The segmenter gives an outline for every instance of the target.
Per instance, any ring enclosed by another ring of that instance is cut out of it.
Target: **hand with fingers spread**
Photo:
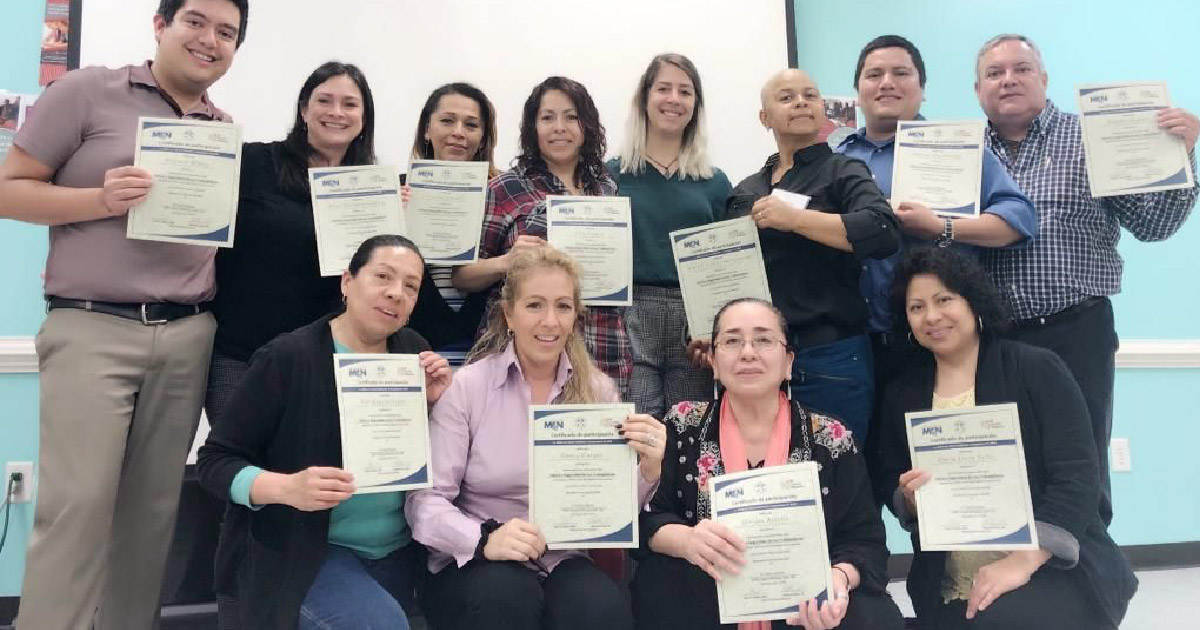
[[[745,544],[741,537],[724,525],[710,519],[704,519],[691,528],[684,550],[684,558],[718,581],[722,580],[722,573],[737,574],[745,563],[744,553]]]
[[[132,166],[112,168],[105,172],[104,182],[101,192],[101,203],[110,216],[120,216],[128,213],[130,209],[144,202],[153,183],[151,174],[144,169]]]
[[[629,415],[619,428],[619,432],[631,447],[638,453],[640,474],[647,481],[653,482],[658,480],[661,474],[662,460],[665,452],[666,434],[666,429],[662,422],[647,414],[635,414]]]
[[[916,514],[915,496],[917,489],[924,485],[932,478],[932,474],[921,469],[914,468],[900,475],[899,480],[899,486],[910,514]]]
[[[452,379],[452,370],[447,359],[434,352],[425,351],[418,354],[421,367],[425,370],[426,380],[426,395],[428,404],[433,405],[448,388]]]
[[[298,510],[309,512],[331,509],[352,496],[355,489],[352,474],[339,468],[313,466],[299,472],[285,476],[279,502],[290,506]]]
[[[1167,108],[1158,112],[1157,119],[1159,128],[1183,139],[1185,146],[1189,152],[1194,149],[1200,136],[1200,119],[1195,114],[1180,108]]]
[[[1050,557],[1049,552],[1039,550],[1010,552],[1006,557],[982,567],[976,573],[968,599],[965,619],[972,619],[979,613],[987,609],[997,598],[1026,584],[1032,576]]]
[[[526,562],[535,560],[543,555],[546,550],[546,543],[538,527],[518,518],[513,518],[491,533],[488,537],[483,552],[485,559],[493,561],[505,561]]]

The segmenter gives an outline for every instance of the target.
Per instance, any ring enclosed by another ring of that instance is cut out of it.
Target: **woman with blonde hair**
[[[578,267],[567,255],[546,245],[513,250],[505,279],[485,331],[444,396],[433,409],[431,419],[433,487],[412,493],[405,509],[416,539],[430,548],[429,568],[432,573],[422,604],[437,630],[487,628],[632,629],[632,616],[621,589],[580,551],[549,551],[538,527],[528,521],[528,409],[529,405],[620,402],[614,382],[597,368],[585,347]],[[659,477],[665,443],[665,427],[652,417],[632,413],[620,427],[627,442],[639,455],[638,503],[644,505]]]
[[[692,334],[703,335],[706,331],[689,331],[668,235],[671,231],[708,224],[722,214],[732,186],[723,172],[710,164],[707,153],[704,99],[700,76],[692,62],[683,55],[668,53],[654,57],[640,79],[630,105],[625,144],[618,157],[606,163],[621,195],[630,198],[632,209],[634,284],[633,304],[624,315],[633,357],[629,396],[639,412],[661,417],[675,402],[702,398],[712,387],[711,373],[701,359],[700,342],[689,342]]]

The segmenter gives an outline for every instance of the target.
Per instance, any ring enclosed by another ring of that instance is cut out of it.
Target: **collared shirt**
[[[1184,224],[1200,192],[1200,187],[1143,194],[1095,198],[1090,193],[1079,117],[1059,110],[1050,100],[1033,122],[1016,155],[1012,155],[993,126],[989,124],[985,140],[1027,196],[1036,204],[1039,220],[1039,235],[1027,248],[1018,249],[986,250],[980,258],[1010,303],[1016,320],[1054,314],[1094,296],[1110,296],[1120,292],[1123,261],[1116,248],[1122,226],[1141,241],[1165,240]],[[1191,154],[1191,167],[1195,172],[1195,154]]]
[[[106,170],[133,164],[138,116],[228,121],[229,117],[204,98],[187,113],[157,85],[148,63],[116,69],[93,67],[72,71],[50,85],[39,99],[37,107],[14,141],[36,160],[55,171],[51,182],[62,187],[102,188]],[[215,291],[214,256],[217,248],[126,239],[126,216],[49,227],[50,246],[46,266],[45,294],[60,297],[118,302],[173,302],[192,304],[211,299]]]
[[[820,142],[795,153],[793,165],[775,185],[771,184],[772,174],[780,160],[778,154],[771,156],[759,172],[745,179],[733,190],[724,219],[749,215],[754,202],[777,188],[810,196],[809,208],[841,216],[853,252],[843,252],[796,233],[770,229],[759,229],[767,276],[773,302],[783,313],[794,337],[803,344],[808,337],[816,345],[864,333],[867,317],[866,306],[859,292],[860,260],[868,258],[884,258],[896,252],[899,244],[899,230],[890,206],[863,162],[833,152],[827,145]]]
[[[432,488],[410,492],[405,511],[415,539],[430,548],[429,569],[436,573],[454,560],[460,568],[472,559],[481,536],[481,524],[491,518],[502,524],[514,518],[529,520],[528,455],[530,390],[511,342],[503,352],[492,355],[457,371],[450,386],[435,405],[431,414]],[[557,400],[573,370],[565,351],[561,356],[548,400]],[[599,374],[594,384],[598,403],[619,403],[619,395],[609,378]],[[583,554],[579,551],[547,551],[540,563],[551,570],[564,559]],[[644,505],[656,485],[638,476],[638,505]]]
[[[998,216],[1020,235],[1020,239],[1006,248],[1024,247],[1037,236],[1037,214],[1031,201],[1022,193],[997,157],[991,151],[983,151],[980,206],[982,212]],[[873,332],[891,331],[894,323],[890,297],[895,270],[903,251],[884,259],[864,261],[860,283],[861,293],[867,301],[869,312],[868,328]],[[893,167],[895,149],[894,136],[881,143],[876,143],[867,137],[864,127],[846,138],[837,148],[837,152],[861,160],[867,164],[880,188],[887,197],[891,197]],[[959,251],[977,257],[984,248],[956,242],[952,245]],[[901,250],[927,242],[902,232]]]
[[[500,256],[508,252],[519,235],[527,234],[547,238],[545,198],[549,195],[570,195],[569,191],[560,179],[542,169],[525,168],[519,165],[489,181],[480,250],[481,259]],[[583,313],[584,335],[588,350],[600,369],[616,381],[620,391],[624,391],[632,371],[632,358],[630,344],[626,334],[622,307],[590,306]],[[584,195],[607,196],[616,195],[616,184],[606,171],[602,171],[598,180],[584,191]],[[500,285],[492,289],[490,309],[495,307]]]

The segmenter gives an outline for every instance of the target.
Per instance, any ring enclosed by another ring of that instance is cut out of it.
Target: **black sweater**
[[[1040,544],[1055,555],[1041,570],[1068,570],[1081,582],[1113,624],[1118,626],[1138,585],[1127,560],[1108,534],[1099,512],[1099,473],[1088,411],[1081,392],[1062,360],[1050,351],[1010,340],[988,340],[980,347],[975,386],[975,404],[1017,403],[1025,458]],[[907,370],[887,388],[881,405],[880,428],[881,465],[873,474],[878,498],[889,504],[902,522],[912,522],[897,493],[899,475],[911,469],[904,420],[905,412],[929,410],[934,388],[935,362],[929,351],[916,352]],[[922,552],[913,526],[912,542],[915,553],[907,584],[918,618],[931,616],[940,603],[941,582],[945,565],[945,552]]]
[[[342,467],[339,417],[333,362],[334,347],[328,315],[311,324],[275,339],[254,355],[246,375],[228,403],[222,422],[218,423],[199,452],[198,469],[201,485],[219,498],[229,501],[232,480],[245,466],[254,465],[271,472],[290,474],[312,466]],[[302,512],[286,505],[273,504],[256,511],[235,505],[223,523],[222,547],[218,552],[215,580],[217,593],[239,593],[244,628],[294,630],[301,604],[324,559],[328,536],[330,511]],[[408,329],[401,329],[388,340],[389,353],[415,354],[430,348],[422,337]]]
[[[792,432],[788,464],[812,460],[818,463],[831,564],[847,562],[859,570],[861,581],[859,588],[878,593],[887,585],[885,530],[879,512],[873,503],[866,467],[849,433],[838,421],[808,411],[793,402],[791,406]],[[725,473],[725,465],[721,458],[719,434],[719,402],[684,402],[673,407],[664,420],[668,432],[660,483],[646,510],[640,516],[641,554],[649,550],[649,541],[660,528],[669,524],[695,525],[702,519],[711,518],[707,492],[700,492],[700,459],[713,477]],[[711,480],[705,479],[706,487],[711,486]]]

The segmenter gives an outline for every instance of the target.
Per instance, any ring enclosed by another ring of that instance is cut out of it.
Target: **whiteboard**
[[[517,151],[520,109],[534,85],[554,73],[582,81],[594,98],[608,133],[609,155],[619,152],[630,100],[640,75],[653,55],[668,51],[686,54],[699,68],[705,92],[712,162],[736,182],[757,169],[774,150],[773,137],[758,123],[759,91],[766,78],[787,65],[785,3],[775,0],[442,0],[427,2],[398,0],[252,0],[246,38],[228,74],[211,89],[212,100],[242,124],[247,141],[282,139],[292,122],[296,96],[306,76],[321,63],[334,59],[359,65],[368,78],[376,103],[376,143],[380,161],[405,170],[420,109],[429,92],[443,83],[466,80],[482,88],[496,106],[498,122],[497,166],[507,168]],[[151,21],[159,0],[83,0],[80,64],[116,67],[153,57],[155,46]]]

